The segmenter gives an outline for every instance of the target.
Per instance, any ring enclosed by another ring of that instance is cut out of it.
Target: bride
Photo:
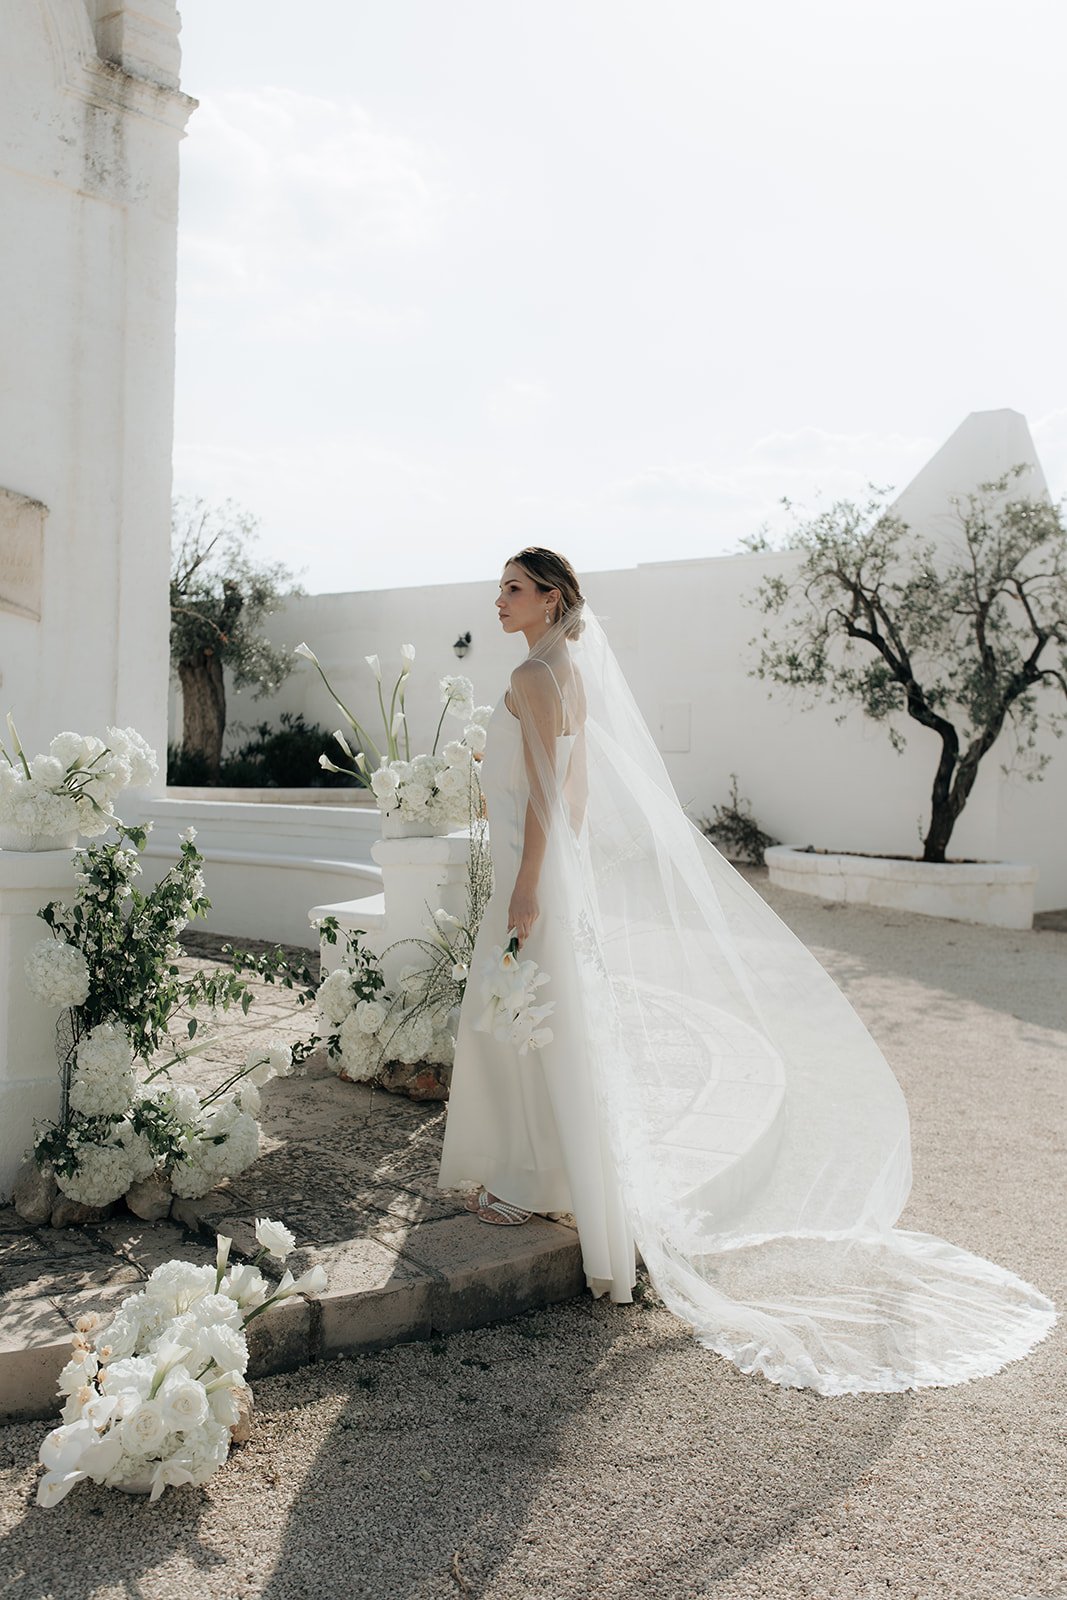
[[[703,1345],[777,1383],[832,1394],[950,1385],[993,1372],[1030,1351],[1056,1320],[1051,1301],[1010,1272],[933,1236],[894,1228],[911,1186],[909,1121],[900,1088],[875,1042],[819,963],[683,814],[656,746],[570,564],[555,552],[533,546],[506,563],[496,604],[504,632],[524,634],[529,649],[492,714],[481,772],[489,819],[494,889],[480,926],[459,1025],[439,1185],[478,1185],[472,1208],[488,1226],[520,1226],[533,1211],[574,1213],[589,1288],[623,1303],[631,1298],[637,1250],[666,1306],[690,1323]],[[526,1056],[473,1025],[482,1007],[481,969],[511,933],[550,981],[538,994],[554,1001],[551,1042]]]

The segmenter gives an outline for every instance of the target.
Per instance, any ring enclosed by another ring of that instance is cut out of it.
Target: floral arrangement
[[[520,960],[518,938],[513,935],[506,947],[496,946],[483,968],[483,994],[486,1002],[484,1012],[474,1024],[475,1031],[491,1033],[496,1039],[514,1045],[520,1055],[542,1048],[553,1040],[553,1029],[541,1025],[556,1007],[552,1000],[537,1004],[536,991],[552,980],[533,960]]]
[[[492,893],[493,878],[486,820],[474,814],[473,803],[467,819],[470,828],[465,917],[459,919],[440,907],[433,914],[424,936],[397,942],[416,946],[426,958],[422,965],[411,964],[400,970],[396,992],[387,992],[379,960],[361,943],[362,929],[346,932],[346,949],[339,965],[320,984],[317,1001],[328,1062],[341,1076],[354,1081],[374,1081],[394,1087],[390,1063],[414,1066],[421,1062],[446,1069],[454,1059],[454,1020],[464,996],[470,961],[484,909]],[[339,933],[337,920],[329,917],[319,925],[323,942],[336,945]],[[404,1087],[411,1076],[400,1073],[395,1086]],[[447,1088],[446,1074],[437,1075],[442,1094]]]
[[[0,824],[32,839],[68,839],[75,836],[97,837],[118,823],[113,802],[126,787],[144,788],[159,772],[155,754],[135,729],[108,728],[106,741],[65,731],[52,739],[48,752],[27,758],[10,714],[7,722],[14,753],[0,740]]]
[[[472,681],[462,675],[447,675],[438,682],[443,706],[431,751],[412,758],[405,706],[407,682],[415,656],[414,645],[401,646],[401,667],[386,710],[380,659],[376,654],[364,658],[375,676],[384,732],[381,749],[333,689],[313,651],[303,642],[294,653],[311,662],[348,722],[357,749],[353,751],[348,735],[337,729],[333,737],[342,755],[352,766],[339,766],[324,752],[319,763],[329,771],[351,773],[371,789],[384,816],[396,813],[402,821],[421,822],[433,829],[466,825],[471,787],[477,784],[475,764],[485,749],[490,706],[474,706]],[[439,755],[437,751],[446,714],[464,723],[463,737],[448,741]],[[376,764],[373,771],[368,763],[367,750]]]
[[[276,1039],[251,1047],[242,1066],[207,1094],[170,1081],[170,1068],[211,1044],[211,1031],[199,1024],[238,1003],[247,1015],[253,996],[245,972],[299,990],[301,1005],[315,998],[315,988],[308,968],[294,968],[279,949],[251,957],[224,947],[232,962],[230,969],[180,976],[178,936],[189,920],[209,909],[194,828],[182,835],[180,859],[147,894],[134,887],[148,830],[118,823],[118,842],[89,845],[81,856],[72,903],[51,902],[39,913],[51,933],[31,949],[24,965],[28,986],[42,1003],[63,1009],[61,1064],[63,1087],[59,1120],[38,1131],[33,1152],[38,1166],[49,1165],[61,1192],[79,1204],[102,1207],[122,1197],[133,1186],[155,1175],[181,1196],[196,1197],[248,1167],[259,1151],[259,1089],[272,1076],[289,1074],[318,1041],[313,1036],[294,1048]]]
[[[455,1041],[451,1021],[456,1003],[453,988],[436,983],[438,967],[405,966],[401,971],[396,992],[388,992],[378,960],[360,943],[360,929],[346,934],[347,949],[342,963],[321,982],[317,998],[328,1063],[343,1077],[354,1082],[382,1081],[389,1063],[397,1062],[408,1067],[423,1063],[446,1067],[453,1061]],[[450,972],[460,964],[452,960]]]
[[[95,1313],[78,1319],[72,1357],[59,1376],[63,1420],[42,1441],[38,1460],[46,1468],[37,1488],[37,1504],[54,1507],[81,1478],[147,1493],[154,1502],[168,1485],[203,1484],[227,1459],[233,1435],[251,1408],[251,1392],[244,1380],[249,1357],[245,1328],[255,1318],[292,1295],[321,1293],[327,1284],[325,1270],[318,1265],[296,1280],[287,1269],[271,1293],[257,1265],[267,1253],[284,1262],[296,1242],[287,1228],[268,1218],[255,1222],[260,1251],[250,1264],[230,1266],[230,1239],[218,1236],[215,1266],[171,1260],[155,1268],[141,1291],[128,1297],[106,1325]]]

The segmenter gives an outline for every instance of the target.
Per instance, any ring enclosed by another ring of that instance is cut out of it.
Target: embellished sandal
[[[488,1190],[483,1187],[475,1194],[468,1197],[465,1208],[476,1215],[480,1221],[493,1226],[519,1226],[531,1220],[532,1212],[523,1209],[497,1198],[491,1198]]]

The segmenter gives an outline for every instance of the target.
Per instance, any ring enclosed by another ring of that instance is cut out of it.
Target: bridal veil
[[[1056,1320],[1052,1302],[1016,1275],[934,1236],[895,1228],[911,1186],[909,1123],[903,1095],[877,1044],[818,961],[682,812],[657,748],[595,614],[586,603],[563,613],[514,674],[508,700],[523,724],[532,807],[548,838],[541,893],[560,896],[582,974],[584,1044],[594,1065],[596,1093],[639,1249],[659,1294],[709,1348],[776,1383],[836,1394],[950,1385],[991,1373],[1032,1349]],[[550,665],[563,693],[565,727],[580,731],[566,770],[555,759],[559,696],[538,658]]]

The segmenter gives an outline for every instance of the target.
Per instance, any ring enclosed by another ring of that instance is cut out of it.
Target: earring
[[[551,622],[550,612],[546,607],[545,618],[546,624]]]

